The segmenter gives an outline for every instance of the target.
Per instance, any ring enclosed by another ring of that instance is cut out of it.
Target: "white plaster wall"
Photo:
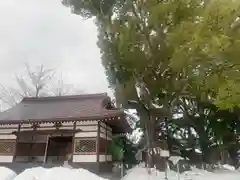
[[[99,123],[96,121],[80,121],[76,122],[77,127],[79,125],[91,125],[89,124],[93,125],[97,125]]]
[[[55,130],[56,128],[52,126],[46,127],[48,126],[44,127],[41,127],[37,129],[40,130]]]
[[[97,160],[97,156],[95,155],[73,155],[73,162],[96,162]],[[112,155],[99,155],[99,161],[101,162],[112,161]]]
[[[99,155],[99,161],[101,162],[105,162],[106,160],[106,155]]]
[[[102,122],[100,122],[100,125],[105,128],[106,128],[106,124]]]
[[[12,162],[13,160],[13,156],[8,156],[0,155],[0,162],[3,163],[8,162]]]
[[[12,134],[0,134],[0,139],[14,140],[16,139],[16,136]]]
[[[100,127],[100,132],[106,133],[106,129],[102,127]]]
[[[97,137],[97,130],[97,125],[92,125],[90,126],[79,126],[75,127],[78,129],[78,128],[82,130],[82,132],[79,132],[75,134],[75,137]],[[87,131],[96,131],[96,132],[85,132]]]
[[[0,133],[3,134],[12,134],[12,132],[17,131],[17,127],[16,129],[12,128],[10,129],[0,129]]]
[[[101,132],[100,135],[101,138],[106,139],[106,134]]]
[[[97,125],[92,125],[90,126],[76,126],[76,129],[81,129],[83,131],[97,131]]]
[[[9,124],[11,125],[8,124],[6,125],[0,125],[0,129],[9,128],[18,129],[18,124]]]
[[[101,162],[112,161],[112,155],[99,155],[99,161]]]
[[[58,129],[63,130],[73,130],[73,126],[64,126],[66,127],[63,126]]]
[[[97,132],[79,132],[75,134],[75,137],[97,137]]]
[[[106,156],[107,160],[106,158],[107,161],[112,161],[112,155],[106,155],[107,157]]]
[[[100,133],[100,137],[104,139],[111,140],[112,140],[112,138],[104,133]]]
[[[100,123],[102,127],[100,127],[100,137],[104,139],[111,140],[112,140],[111,136],[112,138],[112,132],[111,128],[104,123],[100,122]]]
[[[96,155],[73,155],[73,162],[96,162],[97,158]]]
[[[31,128],[32,126],[32,124],[23,124],[22,123],[21,128]]]

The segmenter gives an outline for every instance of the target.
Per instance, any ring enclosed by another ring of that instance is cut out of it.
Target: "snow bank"
[[[86,180],[104,180],[104,179],[86,170],[82,169],[72,169],[61,167],[57,167],[55,168],[54,168],[47,170],[46,171],[41,177],[39,180],[77,180],[81,179]]]
[[[39,167],[35,168],[27,169],[14,178],[14,180],[39,180],[39,179],[46,171],[46,169],[41,167]]]
[[[12,180],[16,175],[17,174],[13,171],[5,167],[0,167],[0,180]]]
[[[155,180],[164,179],[165,177],[165,172],[160,172],[154,169],[148,169],[144,167],[145,166],[141,164],[129,170],[125,176],[124,176],[122,180],[131,180],[135,179],[140,180]],[[175,172],[171,171],[169,171],[168,174],[169,179],[175,179],[177,180],[177,174]],[[149,175],[149,170],[152,173],[150,174]]]
[[[147,168],[141,167],[136,167],[134,168],[127,173],[128,174],[124,176],[122,180],[132,180],[137,178],[139,180],[155,180],[160,179],[162,178],[157,171],[156,174],[153,175],[153,171],[152,174],[149,175],[148,172]]]
[[[179,161],[185,159],[179,156],[171,156],[169,159],[175,166]]]
[[[193,169],[191,171],[187,171],[181,174],[180,175],[180,180],[222,180],[220,179],[239,180],[240,178],[240,172],[234,171],[229,172],[223,171],[224,172],[213,173],[203,170],[195,168],[191,168]],[[121,180],[131,180],[135,179],[142,180],[155,180],[164,179],[165,177],[165,173],[163,172],[159,172],[155,170],[151,169],[151,174],[148,174],[148,169],[141,166],[136,166],[136,167],[128,171],[127,175]],[[168,179],[171,180],[178,180],[178,178],[177,173],[173,172],[174,171],[169,171],[168,174]]]
[[[78,179],[86,180],[104,180],[104,179],[86,170],[82,169],[73,169],[62,167],[57,167],[49,169],[47,169],[40,167],[36,167],[38,168],[34,168],[28,169],[23,172],[14,178],[13,180],[80,180]]]
[[[235,171],[235,167],[232,166],[227,164],[222,165],[223,168],[231,171]]]
[[[0,180],[81,180],[105,180],[105,179],[94,174],[84,169],[75,169],[63,167],[58,167],[47,169],[40,167],[28,169],[16,176],[14,172],[8,168],[0,167]],[[240,172],[236,171],[221,171],[214,173],[209,172],[193,167],[191,171],[187,171],[179,175],[180,180],[218,180],[223,179],[236,180],[240,180]],[[139,180],[157,180],[165,178],[165,172],[160,172],[154,169],[150,169],[151,174],[148,173],[148,169],[141,164],[129,170],[126,176],[121,180],[132,180],[136,179]],[[172,171],[168,171],[168,180],[178,180],[177,173]]]

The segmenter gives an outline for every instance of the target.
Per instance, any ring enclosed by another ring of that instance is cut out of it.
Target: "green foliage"
[[[130,141],[125,137],[122,137],[118,138],[114,138],[111,144],[108,149],[108,154],[109,152],[112,156],[113,161],[118,162],[124,161],[124,164],[128,164],[130,166],[128,166],[129,168],[137,163],[136,158],[135,160],[135,155],[137,151],[137,150],[134,146],[132,142]]]
[[[230,2],[221,0],[223,1],[212,1],[203,8],[198,21],[190,22],[182,22],[180,26],[172,34],[171,39],[174,43],[176,54],[172,60],[172,64],[176,66],[180,64],[181,67],[189,67],[197,72],[197,76],[195,78],[201,86],[201,90],[205,92],[211,91],[215,91],[215,103],[222,108],[232,108],[239,105],[239,95],[236,88],[239,86],[239,64],[237,61],[237,57],[239,57],[239,51],[235,50],[239,48],[239,27],[239,20],[238,18],[240,5],[238,1],[232,1]],[[180,58],[180,63],[175,62],[179,62],[179,56]],[[178,36],[178,38],[174,37]]]
[[[240,105],[240,95],[239,91],[240,83],[239,78],[240,66],[238,61],[240,44],[240,36],[239,32],[240,24],[239,14],[240,6],[240,1],[212,0],[170,0],[162,1],[150,0],[100,1],[92,1],[91,5],[85,0],[72,0],[67,2],[74,8],[74,12],[86,17],[96,17],[99,33],[98,42],[102,55],[102,62],[111,87],[115,92],[117,104],[125,108],[129,108],[128,100],[136,101],[135,106],[144,130],[149,133],[156,128],[149,115],[152,109],[163,107],[169,119],[173,119],[172,115],[177,112],[183,115],[181,119],[169,121],[169,131],[165,134],[181,149],[200,147],[203,152],[203,161],[211,154],[211,149],[216,143],[218,147],[225,145],[229,147],[227,140],[230,136],[237,145],[236,134],[239,127],[233,127],[238,117],[235,111]],[[115,148],[114,152],[119,156],[119,148]],[[182,138],[176,139],[176,133]],[[221,109],[232,109],[233,112]],[[197,133],[192,133],[191,128]]]
[[[117,162],[122,160],[122,147],[119,145],[118,145],[116,141],[112,141],[112,142],[108,148],[108,153],[112,155],[112,159],[113,161],[117,161]]]
[[[159,95],[168,92],[168,98],[172,98],[173,93],[185,91],[187,87],[186,83],[193,87],[197,94],[212,91],[215,97],[216,103],[219,107],[226,108],[231,108],[239,105],[239,94],[236,90],[239,85],[239,67],[238,63],[239,51],[239,15],[240,1],[215,0],[211,1],[205,0],[178,0],[160,1],[150,0],[146,1],[118,0],[111,1],[105,0],[98,1],[94,0],[64,0],[62,4],[72,7],[74,13],[80,14],[84,17],[96,17],[99,30],[99,44],[102,54],[102,60],[110,83],[113,89],[120,88],[119,83],[124,90],[123,84],[127,84],[129,80],[135,81],[135,85],[142,84],[141,88],[149,92],[151,100],[155,101]],[[228,93],[237,98],[230,98]],[[232,82],[236,87],[230,86]],[[126,95],[123,92],[121,96]]]
[[[113,14],[112,13],[113,6],[117,3],[117,0],[106,1],[104,0],[63,0],[62,2],[64,6],[69,6],[72,8],[72,12],[80,15],[86,18],[90,18],[94,16],[98,16],[100,13],[105,15],[109,14]]]
[[[188,157],[190,160],[194,161],[197,155],[194,149],[200,149],[202,152],[201,156],[203,162],[210,163],[216,162],[220,157],[219,152],[224,150],[229,152],[233,154],[232,160],[235,161],[236,159],[237,150],[239,149],[238,136],[240,128],[240,124],[238,120],[238,109],[234,109],[233,111],[225,110],[221,110],[217,108],[214,104],[205,102],[195,99],[188,99],[186,102],[183,98],[177,108],[182,110],[183,117],[175,118],[169,121],[169,130],[168,134],[170,145],[173,148],[170,150],[180,150],[180,154],[184,157]],[[192,151],[192,154],[186,151]],[[193,156],[194,152],[196,154]]]

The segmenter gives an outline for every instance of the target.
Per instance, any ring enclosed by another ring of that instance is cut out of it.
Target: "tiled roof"
[[[70,119],[89,120],[87,119],[102,118],[111,117],[123,115],[123,111],[114,109],[110,110],[106,108],[106,105],[111,102],[109,97],[105,94],[94,94],[78,95],[70,96],[50,97],[28,98],[24,98],[21,102],[14,107],[4,112],[0,113],[0,123],[7,122],[11,122],[25,121],[29,120],[34,121],[43,120],[66,119],[66,120]]]

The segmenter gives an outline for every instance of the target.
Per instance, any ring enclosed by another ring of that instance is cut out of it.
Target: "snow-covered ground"
[[[4,167],[0,167],[0,180],[11,180],[15,178],[16,177],[16,173],[9,169]]]
[[[4,167],[0,167],[0,180],[104,180],[104,179],[86,170],[82,169],[74,169],[63,167],[58,167],[47,169],[40,167],[28,169],[22,172],[21,174],[17,175],[10,169]],[[170,171],[168,173],[168,180],[240,180],[240,171],[234,170],[230,165],[224,165],[221,170],[216,171],[218,172],[213,173],[202,170],[196,168],[192,168],[192,170],[180,174],[179,179],[177,173]],[[149,174],[147,169],[141,164],[128,171],[127,175],[121,180],[165,180],[165,172],[159,172],[154,169],[151,170],[151,174]]]
[[[2,167],[0,167],[0,180],[104,180],[104,179],[84,169],[74,169],[62,167],[58,167],[47,169],[40,167],[28,169],[22,172],[21,174],[17,175],[12,171],[9,169]]]
[[[200,169],[194,168],[193,167],[191,171],[187,171],[183,173],[178,176],[176,172],[170,171],[167,174],[168,180],[179,180],[177,179],[184,180],[239,180],[240,178],[240,172],[238,171],[233,170],[230,165],[225,165],[223,166],[224,170],[217,170],[219,171],[213,173],[205,171]],[[127,174],[122,180],[133,180],[137,178],[137,180],[164,180],[165,178],[165,173],[163,172],[159,172],[154,169],[151,170],[151,174],[148,173],[148,170],[141,165],[139,165],[134,168],[130,170]]]

